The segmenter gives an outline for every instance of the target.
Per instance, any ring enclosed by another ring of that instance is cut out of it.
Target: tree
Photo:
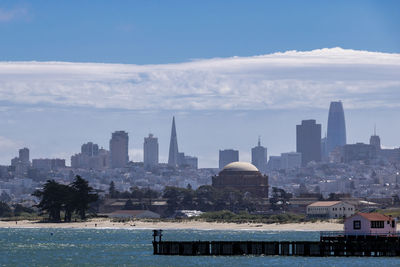
[[[32,195],[42,199],[37,206],[39,208],[43,211],[47,211],[49,215],[49,220],[58,222],[61,221],[60,213],[63,207],[65,201],[66,189],[68,186],[60,184],[53,180],[48,180],[44,185],[42,190],[36,190]]]
[[[292,199],[292,194],[288,193],[284,190],[280,188],[274,187],[272,189],[272,196],[270,199],[271,208],[274,210],[282,210],[284,211],[289,204],[289,201],[291,197]]]
[[[52,180],[48,180],[44,185],[42,190],[37,190],[32,194],[40,199],[40,203],[35,206],[48,213],[50,221],[61,222],[60,212],[64,210],[64,221],[66,222],[71,221],[72,215],[75,211],[80,215],[81,219],[85,219],[87,210],[90,203],[97,201],[98,196],[88,184],[88,182],[79,176],[76,177],[73,183],[69,185],[64,185]]]
[[[14,214],[15,216],[19,216],[23,213],[33,213],[33,209],[28,207],[25,207],[20,204],[16,204],[14,208]]]
[[[135,208],[131,199],[128,199],[125,204],[124,206],[124,210],[134,210]]]
[[[110,198],[116,198],[117,192],[115,188],[115,185],[113,181],[111,181],[109,188],[109,192]]]
[[[0,201],[0,217],[7,217],[11,216],[11,209],[8,204],[2,201]]]
[[[77,212],[83,221],[86,217],[86,212],[89,208],[89,204],[98,200],[98,194],[96,193],[95,192],[93,188],[88,185],[88,181],[87,181],[78,175],[75,178],[75,180],[71,185],[75,192],[74,193],[74,207]]]

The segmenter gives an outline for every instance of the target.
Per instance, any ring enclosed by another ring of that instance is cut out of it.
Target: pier
[[[337,232],[333,233],[320,232],[320,241],[161,241],[162,230],[154,230],[153,251],[153,255],[171,255],[194,256],[223,256],[246,255],[308,256],[320,257],[335,256],[343,256],[345,257],[354,256],[381,257],[379,256],[390,257],[400,257],[400,235],[345,235]],[[156,237],[159,238],[157,242]]]

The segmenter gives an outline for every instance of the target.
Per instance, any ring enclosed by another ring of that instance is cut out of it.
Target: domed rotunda
[[[264,198],[268,198],[268,176],[261,174],[260,172],[253,164],[245,162],[233,162],[226,165],[220,172],[217,176],[212,177],[212,186],[218,189],[235,189],[240,191],[244,193],[249,192],[252,196],[257,197]]]

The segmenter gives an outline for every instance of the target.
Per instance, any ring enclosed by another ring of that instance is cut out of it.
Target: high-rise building
[[[373,145],[375,148],[378,153],[381,149],[381,142],[380,138],[376,133],[376,127],[374,127],[374,133],[370,138],[370,145]]]
[[[19,158],[20,162],[24,164],[28,164],[29,166],[30,162],[29,149],[27,148],[23,148],[19,150]]]
[[[159,150],[158,139],[151,134],[149,134],[149,136],[144,138],[144,144],[143,148],[144,154],[144,165],[145,169],[150,169],[156,166],[159,162]]]
[[[129,140],[128,133],[124,131],[117,131],[113,133],[112,132],[112,137],[110,140],[110,156],[111,168],[122,168],[126,166],[129,161],[128,150],[128,146]]]
[[[353,161],[367,161],[375,159],[377,156],[377,152],[374,146],[372,145],[361,143],[357,143],[355,144],[348,144],[344,145],[341,149],[341,161],[345,163],[349,163]]]
[[[91,142],[87,142],[81,146],[81,153],[75,154],[71,156],[71,167],[75,169],[93,169],[97,170],[109,168],[110,164],[110,160],[109,151],[102,148],[99,149],[98,145]]]
[[[179,163],[178,146],[176,130],[175,122],[175,118],[173,116],[170,143],[169,150],[168,165],[172,167],[178,167]]]
[[[267,148],[261,146],[260,138],[259,137],[258,144],[258,145],[251,150],[252,154],[252,164],[256,166],[261,173],[266,173],[267,169],[267,164],[268,160],[267,153]]]
[[[281,156],[270,156],[269,159],[268,163],[267,167],[268,165],[268,170],[272,171],[275,170],[280,170],[281,168],[281,164],[282,166],[281,162],[282,162]]]
[[[325,137],[321,139],[321,160],[325,162],[328,162],[329,160],[329,156],[327,150],[327,137]]]
[[[343,106],[341,101],[336,102],[331,102],[330,104],[328,120],[327,137],[327,150],[328,154],[333,151],[337,147],[344,146],[346,143],[346,131],[344,111]]]
[[[321,124],[316,124],[316,120],[303,120],[301,125],[296,125],[296,152],[301,153],[302,162],[302,166],[304,166],[311,161],[320,162],[321,160]]]
[[[232,162],[236,162],[239,161],[239,150],[227,149],[225,150],[219,150],[219,169],[223,169],[226,165]]]
[[[282,153],[281,156],[281,169],[289,170],[290,169],[297,168],[301,167],[301,162],[302,164],[301,157],[301,153],[293,152],[289,152],[287,153]]]
[[[90,157],[95,156],[97,156],[99,152],[99,148],[98,145],[91,142],[89,142],[87,143],[82,145],[81,148],[81,153]]]

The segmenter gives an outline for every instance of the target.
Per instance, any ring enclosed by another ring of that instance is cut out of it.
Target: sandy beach
[[[96,219],[92,219],[86,222],[56,223],[41,223],[37,221],[30,221],[26,220],[17,222],[13,221],[0,221],[0,228],[78,228],[82,229],[89,228],[97,229],[101,228],[105,229],[109,228],[122,229],[187,229],[210,230],[255,230],[288,231],[339,231],[343,230],[343,224],[332,222],[299,223],[277,224],[267,224],[245,223],[241,224],[231,223],[222,223],[198,221],[169,222],[165,221],[154,222],[142,221],[114,222],[104,218],[100,218]]]

